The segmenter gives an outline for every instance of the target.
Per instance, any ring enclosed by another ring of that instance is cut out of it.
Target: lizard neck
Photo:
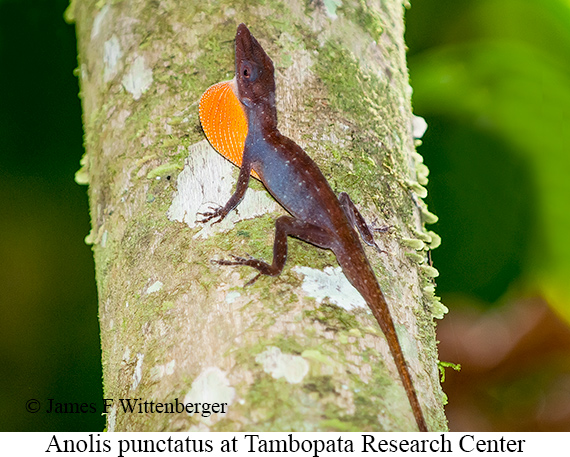
[[[248,122],[248,131],[257,133],[261,132],[265,133],[277,130],[277,113],[275,103],[275,97],[272,93],[267,100],[263,99],[255,102],[248,100],[242,101]]]

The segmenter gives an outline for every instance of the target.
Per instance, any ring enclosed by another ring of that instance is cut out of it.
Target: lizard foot
[[[213,219],[218,217],[218,220],[216,220],[212,223],[215,224],[221,222],[227,214],[224,212],[224,208],[220,206],[214,207],[215,206],[210,206],[208,211],[201,213],[197,213],[197,216],[202,216],[204,217],[200,220],[195,221],[203,224]]]
[[[246,253],[247,258],[238,256],[232,255],[233,260],[227,260],[223,259],[219,260],[211,260],[211,262],[218,265],[239,266],[248,266],[256,268],[255,264],[260,262]],[[253,278],[244,285],[244,287],[250,286],[256,282],[263,273],[260,272]]]

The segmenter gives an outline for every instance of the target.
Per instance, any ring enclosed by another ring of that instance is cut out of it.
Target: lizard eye
[[[244,79],[252,81],[256,79],[256,75],[257,73],[253,67],[249,62],[243,62],[241,68],[241,74]]]

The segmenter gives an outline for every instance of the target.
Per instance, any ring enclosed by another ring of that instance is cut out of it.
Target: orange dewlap
[[[235,79],[218,83],[208,88],[201,98],[199,104],[199,114],[201,123],[207,138],[213,147],[223,156],[239,167],[242,163],[245,140],[248,132],[246,115],[235,93]],[[258,175],[252,170],[252,176],[259,179]]]

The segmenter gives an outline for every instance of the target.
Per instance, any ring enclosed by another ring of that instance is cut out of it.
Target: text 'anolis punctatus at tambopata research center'
[[[347,194],[343,192],[337,197],[316,164],[296,143],[281,134],[277,128],[274,70],[272,61],[244,24],[239,24],[236,36],[235,80],[216,84],[206,91],[200,102],[200,118],[207,137],[216,150],[241,167],[235,192],[225,205],[202,214],[204,223],[216,217],[218,223],[240,203],[247,189],[250,175],[259,178],[271,194],[291,215],[279,217],[276,221],[275,238],[272,265],[256,259],[235,257],[230,261],[224,260],[215,262],[224,265],[245,265],[257,269],[260,274],[276,276],[281,273],[287,258],[287,237],[292,236],[320,247],[333,251],[346,277],[365,299],[385,335],[420,430],[427,431],[427,426],[403,354],[386,301],[363,249],[356,230],[367,244],[377,247],[370,229]]]

